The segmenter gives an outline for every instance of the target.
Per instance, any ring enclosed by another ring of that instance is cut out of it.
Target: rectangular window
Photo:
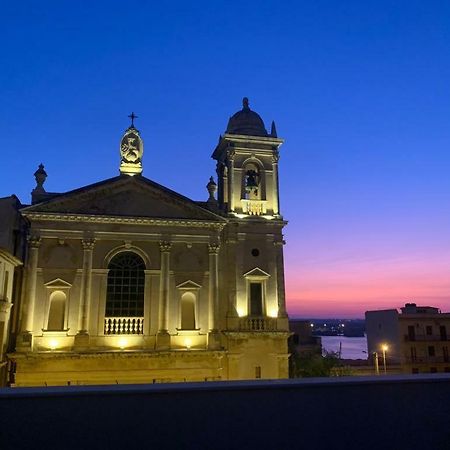
[[[440,326],[440,336],[442,341],[446,341],[447,339],[447,335],[446,326]]]
[[[418,374],[419,373],[419,369],[417,368],[412,368],[412,374]]]
[[[416,348],[415,347],[411,347],[410,351],[411,357],[411,361],[414,362],[417,360]]]
[[[262,287],[262,283],[250,283],[250,316],[263,316],[263,308]]]
[[[442,348],[443,352],[443,358],[444,362],[449,362],[449,354],[448,347],[446,346]]]
[[[426,335],[431,336],[432,334],[432,326],[426,326]]]
[[[255,377],[256,379],[260,379],[261,377],[261,366],[256,366],[255,369]]]
[[[435,347],[433,346],[428,346],[428,356],[433,357],[435,356]]]
[[[430,373],[437,373],[437,368],[435,367],[431,367],[430,369]]]
[[[415,331],[414,326],[408,326],[408,340],[411,341],[415,341]]]

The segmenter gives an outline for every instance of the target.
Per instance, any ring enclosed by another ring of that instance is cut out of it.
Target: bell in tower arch
[[[253,164],[252,166],[247,168],[245,172],[245,191],[247,199],[259,199],[259,195],[260,175],[256,166],[254,168]]]

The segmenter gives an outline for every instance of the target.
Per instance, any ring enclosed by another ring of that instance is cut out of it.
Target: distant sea
[[[367,359],[367,349],[367,341],[366,337],[356,337],[334,336],[321,336],[322,344],[322,350],[330,352],[339,352],[340,342],[341,344],[341,359]]]

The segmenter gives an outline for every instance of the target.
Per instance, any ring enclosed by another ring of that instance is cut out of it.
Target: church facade
[[[143,141],[133,121],[120,142],[120,175],[67,193],[47,193],[44,186],[47,175],[42,164],[35,174],[37,186],[32,193],[32,205],[21,207],[19,212],[27,228],[27,246],[16,309],[17,321],[8,325],[14,342],[8,356],[11,384],[17,386],[164,382],[288,378],[288,319],[285,304],[282,230],[286,223],[280,213],[278,181],[279,148],[283,141],[278,138],[274,123],[269,134],[259,115],[249,108],[248,100],[244,99],[243,108],[230,118],[227,129],[211,155],[217,164],[217,184],[212,177],[207,186],[209,197],[205,202],[193,201],[142,176]]]

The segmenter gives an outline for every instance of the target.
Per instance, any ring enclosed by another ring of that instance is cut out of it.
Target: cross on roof
[[[135,112],[133,112],[129,115],[128,116],[130,119],[131,117],[131,127],[134,127],[134,119],[138,118],[138,116],[133,113]]]

